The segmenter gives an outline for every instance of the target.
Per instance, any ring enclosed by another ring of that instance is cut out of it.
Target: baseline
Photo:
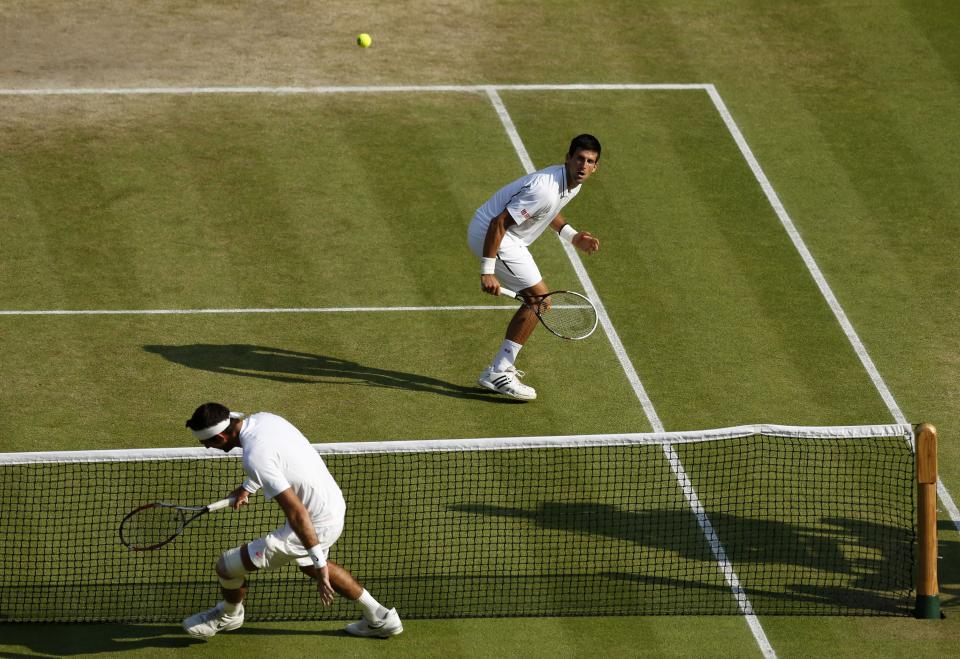
[[[504,310],[516,311],[515,307],[508,305],[471,305],[469,306],[407,306],[385,307],[302,307],[280,308],[236,308],[164,309],[140,309],[66,310],[0,310],[0,316],[58,316],[81,315],[183,315],[206,314],[259,314],[282,313],[350,313],[417,312]]]
[[[524,91],[592,91],[615,90],[706,90],[711,86],[704,83],[626,83],[612,84],[525,84],[503,85],[396,85],[374,86],[235,86],[94,88],[0,88],[0,96],[98,95],[190,95],[213,94],[315,94],[427,92],[460,92],[481,93],[490,89]]]

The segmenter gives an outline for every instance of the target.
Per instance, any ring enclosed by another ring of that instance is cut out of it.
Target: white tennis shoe
[[[395,608],[389,610],[384,618],[373,623],[363,619],[357,622],[347,625],[345,629],[349,634],[360,637],[373,637],[386,638],[400,634],[403,630],[403,626]]]
[[[183,622],[183,627],[188,634],[197,638],[210,638],[219,632],[237,629],[244,623],[244,610],[242,603],[236,613],[232,615],[225,614],[223,610],[224,605],[221,601],[213,608],[186,618]]]
[[[535,389],[520,382],[520,378],[524,376],[523,372],[509,365],[506,370],[501,372],[493,371],[490,366],[479,375],[478,382],[480,386],[516,399],[526,401],[535,400],[537,396]]]

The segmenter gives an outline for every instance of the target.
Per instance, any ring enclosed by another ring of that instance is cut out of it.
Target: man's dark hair
[[[195,411],[190,419],[186,421],[186,427],[192,430],[201,430],[208,428],[217,424],[228,418],[230,413],[228,408],[221,404],[212,402],[208,402],[198,407]]]
[[[578,150],[593,151],[597,152],[598,161],[601,154],[601,146],[599,140],[591,134],[580,134],[571,141],[567,156],[573,156]]]

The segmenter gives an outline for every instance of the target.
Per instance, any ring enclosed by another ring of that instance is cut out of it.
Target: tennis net
[[[364,443],[315,445],[344,491],[348,506],[345,531],[330,553],[383,602],[406,618],[510,616],[724,614],[910,615],[915,531],[912,435],[910,426],[813,427],[751,426],[685,433]],[[213,605],[221,597],[213,565],[223,551],[265,534],[284,522],[279,506],[256,495],[246,509],[213,512],[189,527],[175,541],[154,552],[133,552],[120,545],[117,527],[127,511],[154,500],[195,506],[222,498],[244,479],[238,456],[200,449],[152,450],[1,454],[0,468],[0,621],[173,621]],[[248,620],[343,619],[357,615],[351,602],[322,607],[312,581],[293,567],[250,575],[246,607]]]

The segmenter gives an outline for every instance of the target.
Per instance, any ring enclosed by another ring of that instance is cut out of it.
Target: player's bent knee
[[[229,590],[236,590],[242,588],[245,582],[245,576],[248,572],[243,562],[241,552],[241,547],[236,547],[225,552],[218,561],[216,567],[220,583],[223,588]]]

